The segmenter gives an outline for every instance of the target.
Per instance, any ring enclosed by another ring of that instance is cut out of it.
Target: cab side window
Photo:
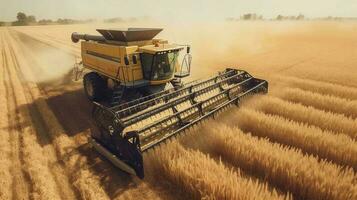
[[[150,80],[151,79],[151,75],[153,60],[153,56],[152,54],[142,53],[140,56],[143,72],[144,79]]]

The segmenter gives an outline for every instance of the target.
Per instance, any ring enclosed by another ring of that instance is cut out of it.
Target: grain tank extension
[[[94,148],[119,168],[140,178],[144,178],[144,166],[142,154],[150,149],[227,107],[231,105],[239,105],[241,99],[249,95],[268,92],[268,85],[267,81],[255,78],[245,71],[233,68],[228,68],[207,79],[194,81],[184,84],[182,79],[190,75],[192,57],[190,53],[190,46],[184,45],[170,44],[167,40],[153,39],[163,29],[133,28],[125,30],[113,30],[97,29],[101,36],[73,33],[71,38],[73,42],[81,42],[81,51],[82,61],[75,66],[74,74],[77,78],[84,73],[83,82],[84,90],[89,100],[93,101],[94,105],[92,114],[98,130],[92,132],[90,140]],[[184,51],[182,58],[178,55]]]

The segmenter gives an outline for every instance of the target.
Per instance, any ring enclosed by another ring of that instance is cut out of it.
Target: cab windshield
[[[148,80],[163,80],[168,79],[172,77],[174,72],[176,63],[177,63],[178,51],[174,51],[176,52],[162,52],[155,54],[142,53],[141,56],[141,61],[143,68],[144,78]]]

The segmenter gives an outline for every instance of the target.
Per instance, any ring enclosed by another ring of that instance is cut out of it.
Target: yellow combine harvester
[[[73,33],[71,41],[76,42],[81,41],[82,61],[76,65],[74,71],[77,79],[86,71],[83,79],[84,89],[88,99],[94,102],[93,113],[93,118],[98,128],[97,132],[93,130],[90,140],[95,149],[111,161],[114,165],[127,172],[143,179],[144,173],[142,153],[198,123],[202,120],[213,115],[218,111],[233,104],[239,105],[241,99],[248,95],[258,93],[265,93],[269,90],[267,81],[255,78],[243,70],[229,68],[205,80],[200,80],[184,84],[181,79],[190,75],[191,63],[190,47],[186,45],[169,44],[167,40],[153,39],[163,29],[133,28],[125,30],[111,30],[97,29],[101,36]],[[178,61],[180,51],[186,49],[186,53],[181,63]]]

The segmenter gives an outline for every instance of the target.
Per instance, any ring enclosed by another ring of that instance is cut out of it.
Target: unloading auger
[[[92,135],[91,142],[96,149],[116,166],[130,174],[136,175],[140,178],[144,178],[144,166],[142,153],[150,149],[214,114],[224,108],[232,104],[239,105],[242,98],[257,93],[267,93],[268,89],[268,85],[267,81],[259,79],[253,77],[245,71],[233,69],[227,69],[215,76],[208,79],[191,83],[178,90],[171,89],[110,108],[96,102],[93,111],[93,117],[99,131]]]

